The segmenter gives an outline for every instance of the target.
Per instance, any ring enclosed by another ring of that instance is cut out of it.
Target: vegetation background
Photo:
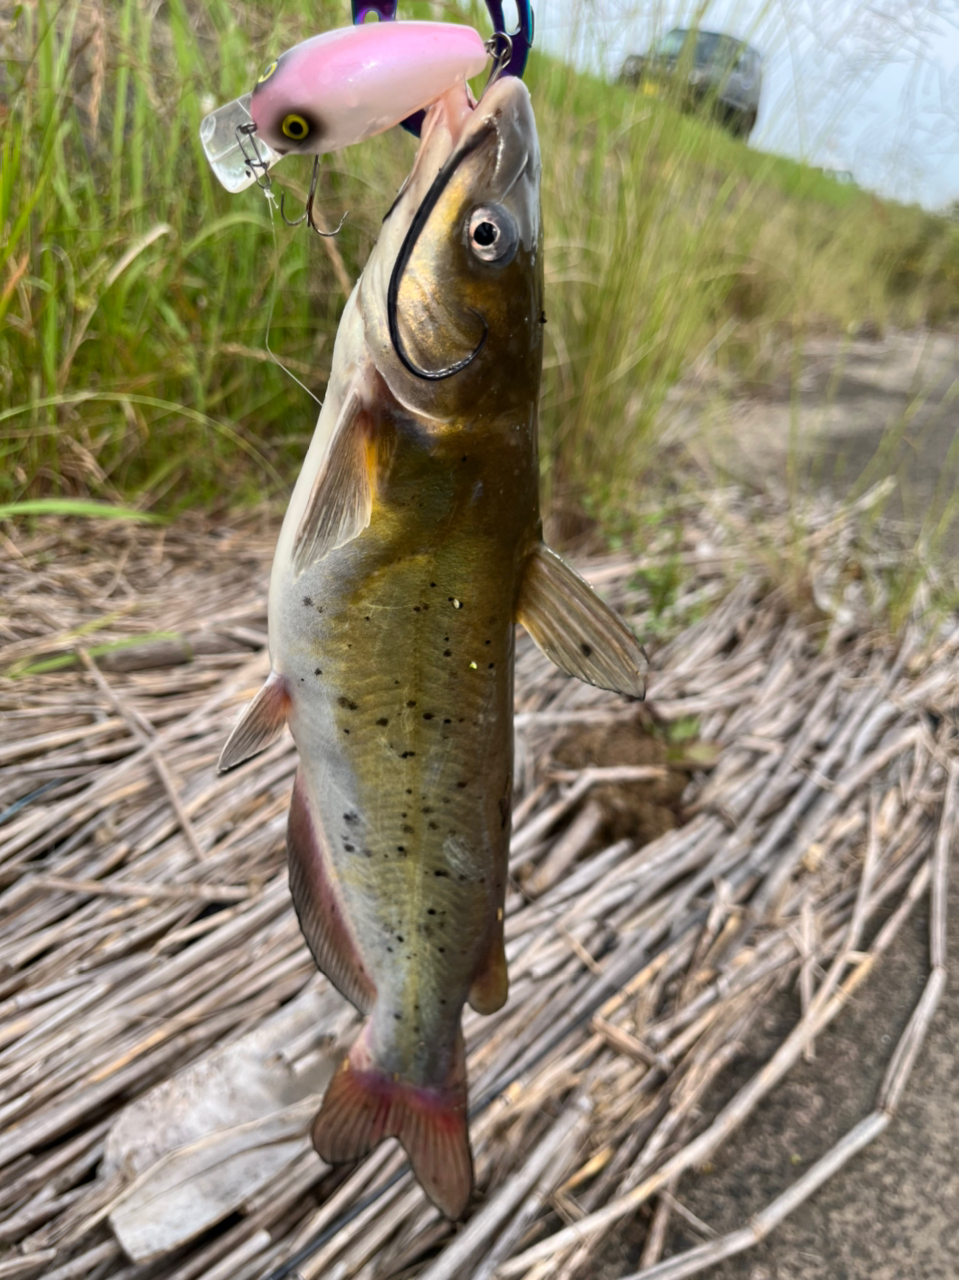
[[[313,426],[317,405],[270,359],[265,336],[288,367],[322,398],[339,313],[413,156],[415,141],[399,130],[323,161],[319,213],[332,225],[347,208],[350,217],[333,242],[282,225],[256,188],[234,197],[219,188],[200,151],[197,128],[206,111],[247,91],[264,63],[309,32],[347,22],[346,0],[283,0],[268,7],[238,0],[27,0],[0,13],[0,235],[0,501],[9,512],[41,499],[100,499],[161,513],[286,497]],[[762,385],[784,349],[798,356],[809,335],[953,322],[959,317],[959,223],[837,183],[800,164],[754,151],[708,122],[535,53],[527,73],[539,120],[544,166],[548,324],[542,415],[542,461],[547,498],[575,524],[586,515],[617,537],[643,479],[656,475],[663,402],[684,371],[705,361],[748,385]],[[275,175],[295,209],[305,194],[310,162],[292,158]],[[412,0],[403,16],[462,18],[462,11]]]

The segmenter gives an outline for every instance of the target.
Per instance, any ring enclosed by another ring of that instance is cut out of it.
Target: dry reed
[[[255,1280],[270,1276],[442,1280],[590,1276],[604,1236],[646,1203],[653,1209],[638,1280],[678,1280],[752,1245],[890,1122],[945,981],[946,883],[958,785],[950,716],[959,701],[959,624],[911,624],[897,640],[877,624],[874,604],[891,554],[875,533],[865,546],[851,510],[810,512],[804,552],[810,607],[798,608],[742,543],[743,526],[777,536],[776,513],[729,492],[687,515],[681,546],[591,561],[588,576],[642,628],[649,577],[678,556],[686,577],[671,607],[675,636],[655,654],[649,701],[640,707],[565,679],[522,640],[517,669],[517,772],[507,937],[512,989],[506,1008],[489,1019],[466,1013],[478,1196],[467,1225],[455,1231],[426,1200],[391,1144],[346,1174],[326,1168],[308,1146],[308,1116],[358,1019],[315,972],[289,905],[282,837],[296,754],[288,737],[225,778],[214,767],[229,724],[266,674],[265,591],[273,533],[266,520],[226,528],[186,522],[165,531],[72,524],[5,539],[0,841],[0,1277]],[[870,1116],[743,1229],[661,1261],[680,1176],[709,1159],[838,1014],[927,891],[932,908],[932,972]],[[797,984],[803,1015],[769,1061],[718,1114],[709,1114],[710,1085],[738,1054],[756,1013],[786,981]],[[249,1113],[197,1120],[225,1071],[249,1082]],[[185,1192],[199,1227],[188,1239],[178,1213],[156,1211]],[[221,1160],[249,1172],[229,1192],[210,1171]],[[211,1177],[220,1209],[198,1208]],[[701,749],[688,746],[692,717]],[[570,761],[587,742],[591,760]]]

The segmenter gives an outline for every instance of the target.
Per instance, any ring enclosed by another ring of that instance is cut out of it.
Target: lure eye
[[[478,206],[470,215],[467,231],[467,240],[471,251],[475,257],[484,262],[505,266],[512,260],[518,247],[519,235],[516,223],[512,216],[501,204]]]
[[[275,60],[269,64],[260,76],[257,83],[261,84],[268,80],[274,73],[279,62]]]
[[[281,124],[282,134],[295,141],[302,141],[308,136],[310,129],[308,122],[300,115],[291,113],[284,118]]]

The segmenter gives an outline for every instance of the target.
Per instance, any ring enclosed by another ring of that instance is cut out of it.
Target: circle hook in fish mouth
[[[459,150],[450,157],[437,175],[413,218],[400,249],[390,279],[387,296],[387,317],[390,336],[395,351],[403,366],[416,377],[426,380],[443,380],[466,368],[481,352],[488,336],[489,330],[485,320],[479,313],[470,309],[483,325],[483,334],[474,350],[467,356],[444,368],[436,370],[425,369],[415,364],[406,352],[399,330],[397,310],[399,289],[402,277],[418,240],[432,211],[461,161],[481,144],[494,127],[490,120],[486,129],[481,129]]]

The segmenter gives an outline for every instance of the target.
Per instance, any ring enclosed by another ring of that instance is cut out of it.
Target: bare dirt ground
[[[890,473],[899,479],[891,510],[918,533],[930,510],[952,492],[951,455],[959,421],[959,337],[941,334],[896,334],[877,340],[810,342],[798,381],[785,376],[764,395],[716,405],[715,388],[687,388],[677,416],[680,433],[695,454],[731,476],[759,485],[831,488],[839,494]],[[959,1264],[959,876],[954,865],[949,930],[950,981],[897,1117],[890,1129],[756,1248],[707,1271],[712,1280],[957,1280]],[[851,1007],[817,1043],[815,1061],[798,1065],[739,1134],[723,1148],[714,1166],[683,1178],[676,1195],[684,1206],[719,1234],[744,1225],[874,1106],[880,1080],[928,972],[927,912],[924,902]],[[749,1037],[748,1053],[724,1076],[707,1108],[724,1102],[769,1056],[800,1013],[795,991],[784,991]],[[621,1232],[607,1254],[601,1280],[637,1272],[648,1218]],[[665,1257],[702,1243],[708,1237],[674,1212]],[[959,540],[954,530],[943,544],[944,554],[955,554]]]
[[[747,395],[734,388],[725,393],[708,374],[687,382],[677,394],[673,426],[694,453],[728,476],[762,487],[790,487],[801,493],[824,488],[841,495],[894,474],[898,483],[887,514],[904,520],[917,531],[929,520],[930,512],[947,504],[959,479],[959,446],[954,446],[959,417],[959,335],[933,332],[892,332],[883,337],[841,339],[824,337],[807,340],[798,370],[787,352],[778,360],[769,385]],[[959,549],[959,536],[954,532],[948,544]]]

